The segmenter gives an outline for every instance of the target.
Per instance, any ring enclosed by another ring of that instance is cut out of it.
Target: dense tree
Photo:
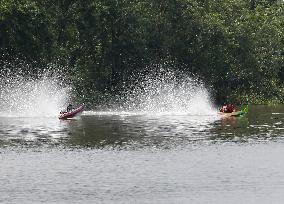
[[[83,100],[98,101],[100,96],[118,94],[120,89],[129,79],[132,74],[152,65],[169,61],[176,66],[171,69],[180,69],[184,73],[198,75],[206,84],[212,88],[217,100],[222,101],[226,98],[242,101],[245,95],[250,95],[254,102],[264,102],[274,100],[283,103],[284,89],[283,53],[284,41],[283,36],[284,8],[283,1],[271,0],[218,0],[214,1],[202,0],[165,0],[159,1],[141,0],[18,0],[0,0],[0,49],[1,59],[6,61],[20,58],[33,64],[40,64],[40,66],[33,66],[26,68],[35,73],[50,63],[58,63],[68,68],[68,75],[79,95]]]

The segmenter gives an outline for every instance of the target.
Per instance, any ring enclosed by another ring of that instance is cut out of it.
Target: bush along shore
[[[22,60],[29,64],[23,71],[31,75],[36,75],[47,69],[48,65],[54,64],[58,67],[64,67],[64,74],[74,88],[77,98],[83,101],[96,102],[102,101],[101,96],[107,96],[111,97],[117,94],[125,84],[130,83],[133,73],[149,69],[158,64],[164,65],[168,68],[189,75],[198,76],[211,91],[214,98],[219,104],[226,100],[238,103],[245,103],[247,96],[251,103],[260,104],[284,103],[284,1],[272,0],[231,0],[204,1],[196,0],[167,0],[163,1],[141,0],[26,0],[19,1],[11,0],[0,0],[0,63],[2,71],[18,69],[18,66],[7,66],[11,61]]]

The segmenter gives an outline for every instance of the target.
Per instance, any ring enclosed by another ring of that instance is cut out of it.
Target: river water
[[[284,106],[251,106],[249,113],[246,117],[221,119],[217,114],[200,115],[164,113],[153,114],[140,112],[115,112],[109,111],[103,112],[85,111],[82,116],[73,120],[60,121],[55,117],[0,117],[0,203],[179,203],[216,203],[220,204],[237,203],[284,203],[284,132]]]

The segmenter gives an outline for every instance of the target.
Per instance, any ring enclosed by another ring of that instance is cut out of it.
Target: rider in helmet
[[[233,106],[235,105],[230,104],[226,104],[228,105],[225,105],[220,108],[220,112],[227,113],[231,113],[236,111],[235,107]]]
[[[72,104],[69,104],[67,107],[67,112],[71,111],[73,108]]]

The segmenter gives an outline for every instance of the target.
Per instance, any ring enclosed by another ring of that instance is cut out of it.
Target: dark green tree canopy
[[[218,0],[214,1],[204,0],[165,0],[159,1],[139,0],[24,0],[0,0],[0,51],[2,61],[17,58],[33,63],[38,63],[41,65],[31,68],[35,73],[37,69],[43,69],[48,63],[58,63],[69,68],[67,74],[78,91],[78,96],[89,95],[88,100],[96,101],[104,94],[117,94],[122,86],[129,81],[129,77],[136,72],[160,63],[169,62],[173,64],[172,69],[180,70],[184,73],[199,76],[212,91],[217,100],[221,101],[228,97],[232,100],[243,101],[245,96],[249,95],[255,103],[271,101],[283,102],[284,94],[284,70],[283,66],[284,30],[284,8],[283,1],[273,0]]]

